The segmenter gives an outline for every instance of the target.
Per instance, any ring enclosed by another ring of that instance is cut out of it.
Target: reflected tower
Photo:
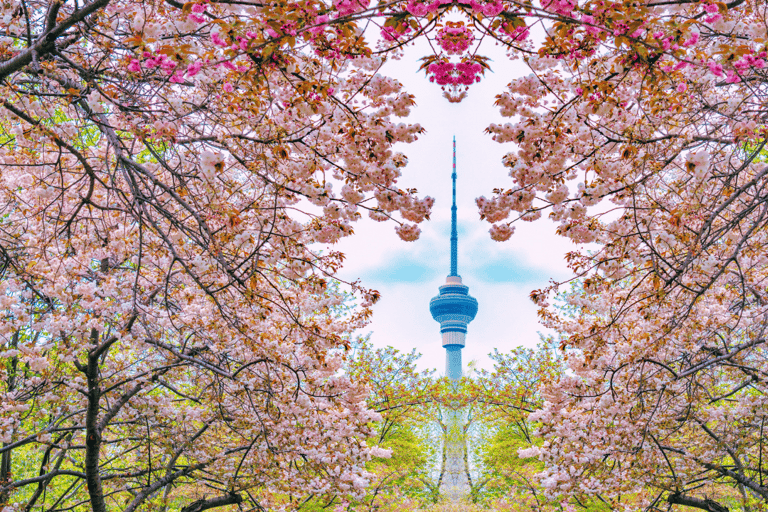
[[[447,277],[445,284],[439,287],[439,294],[430,300],[430,312],[434,319],[439,322],[443,346],[446,350],[446,375],[452,380],[456,380],[462,377],[462,365],[461,350],[465,345],[467,326],[475,317],[478,309],[478,301],[469,295],[467,286],[462,284],[462,280],[457,271],[457,247],[458,241],[457,226],[456,185],[457,176],[456,169],[456,142],[454,136],[453,143],[453,170],[452,174],[453,194],[453,199],[451,211],[451,264],[450,273]]]

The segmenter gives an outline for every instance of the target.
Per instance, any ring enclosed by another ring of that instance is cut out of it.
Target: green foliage
[[[307,512],[318,512],[338,506],[350,511],[384,511],[415,510],[425,508],[438,501],[439,491],[432,481],[431,474],[435,464],[434,434],[433,430],[435,383],[431,372],[419,372],[414,364],[420,356],[414,351],[405,355],[391,347],[374,349],[367,336],[356,340],[352,347],[345,370],[353,380],[367,383],[370,389],[367,406],[380,414],[380,419],[372,425],[372,434],[366,442],[387,451],[369,462],[366,469],[373,475],[370,486],[362,499],[354,503],[342,504],[333,496],[314,496],[300,507]]]
[[[390,425],[388,432],[379,446],[392,451],[389,459],[376,459],[370,464],[369,469],[378,476],[376,486],[372,493],[380,494],[384,493],[399,494],[421,504],[434,503],[438,497],[437,490],[431,481],[430,471],[433,466],[434,454],[435,450],[429,441],[428,433],[426,429],[416,421],[408,421]],[[375,504],[376,497],[371,496],[371,505]],[[387,496],[383,496],[378,500],[386,501]]]
[[[520,458],[517,451],[531,446],[528,436],[521,430],[518,424],[512,423],[496,422],[496,424],[487,428],[476,450],[476,455],[480,461],[481,473],[478,479],[479,483],[474,490],[473,500],[490,506],[498,501],[511,499],[520,505],[520,510],[540,509],[546,502],[534,476],[543,469],[543,464],[534,458]],[[536,444],[540,444],[540,440],[536,439]]]
[[[544,441],[537,433],[538,424],[530,420],[530,415],[541,408],[544,398],[541,392],[544,386],[557,381],[564,371],[564,364],[557,340],[542,336],[538,348],[517,347],[507,353],[495,351],[490,356],[494,363],[493,371],[480,371],[473,383],[475,396],[473,453],[477,473],[470,497],[473,502],[495,512],[529,511],[544,512],[569,510],[569,507],[594,512],[605,510],[607,506],[596,499],[594,503],[564,503],[547,498],[537,476],[545,467],[533,454],[520,455],[520,451],[540,447]]]

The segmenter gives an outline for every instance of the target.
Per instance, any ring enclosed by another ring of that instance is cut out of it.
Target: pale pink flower
[[[413,224],[403,224],[395,228],[396,232],[401,239],[408,242],[417,240],[419,238],[421,230],[417,225]]]
[[[510,226],[505,224],[496,224],[492,225],[489,231],[491,238],[495,241],[500,241],[498,242],[509,240],[515,230],[514,226]]]

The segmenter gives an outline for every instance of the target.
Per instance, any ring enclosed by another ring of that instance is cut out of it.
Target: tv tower
[[[456,141],[454,136],[453,141],[453,171],[452,175],[453,189],[453,201],[451,211],[451,268],[445,284],[439,287],[439,295],[430,300],[430,312],[434,319],[439,322],[442,336],[442,344],[446,351],[446,375],[452,380],[459,380],[462,375],[462,365],[461,350],[465,345],[465,341],[468,323],[472,321],[476,315],[478,308],[478,301],[468,294],[468,287],[462,284],[462,280],[457,271],[457,247],[458,241],[457,226],[456,185],[457,176],[456,169]]]

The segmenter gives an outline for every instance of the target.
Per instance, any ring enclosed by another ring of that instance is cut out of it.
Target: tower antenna
[[[458,250],[457,219],[456,192],[456,183],[457,179],[456,164],[456,140],[454,135],[453,140],[453,160],[452,183],[453,187],[452,192],[451,223],[451,267],[450,276],[457,276],[457,254]]]

